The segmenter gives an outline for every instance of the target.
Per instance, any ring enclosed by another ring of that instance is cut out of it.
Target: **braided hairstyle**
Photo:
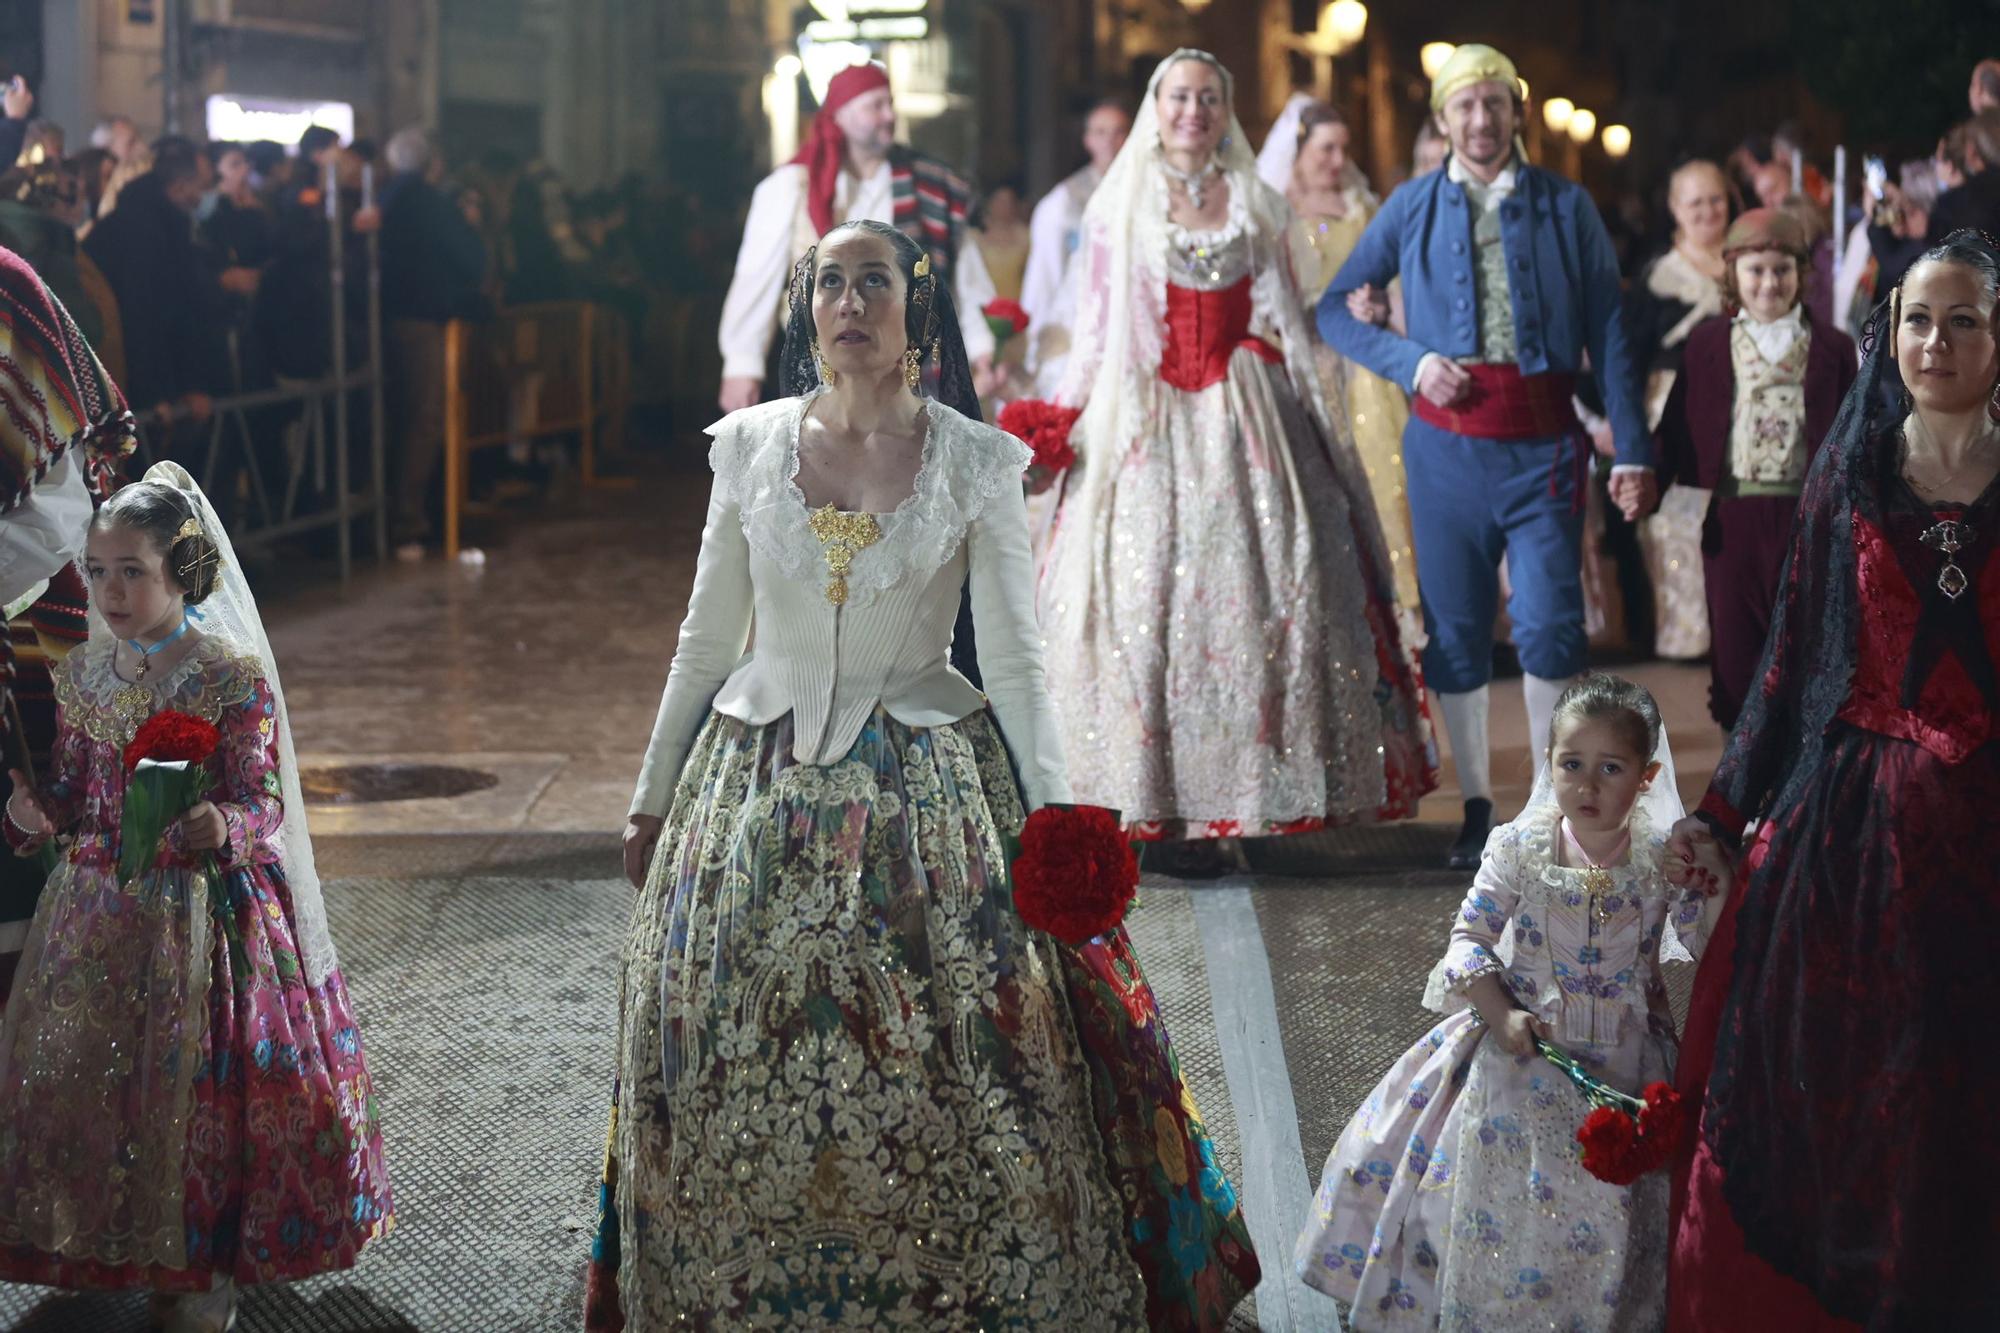
[[[860,230],[887,241],[906,285],[905,323],[908,346],[921,348],[927,369],[922,391],[974,421],[982,419],[949,282],[933,266],[921,277],[916,268],[930,253],[900,230],[873,220],[857,220],[838,224],[822,238],[821,245],[842,231]],[[818,245],[814,247],[795,265],[789,291],[789,314],[780,361],[780,392],[785,396],[800,396],[821,387],[812,304],[816,281]]]
[[[178,488],[142,480],[119,489],[92,517],[91,531],[119,528],[142,534],[163,557],[167,573],[184,592],[187,605],[197,605],[211,595],[217,584],[222,562],[219,548],[202,526],[193,507]]]

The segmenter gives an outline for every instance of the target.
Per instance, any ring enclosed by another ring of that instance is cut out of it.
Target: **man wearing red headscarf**
[[[727,413],[756,403],[765,389],[768,353],[785,316],[787,281],[793,264],[832,227],[843,221],[870,219],[897,226],[930,251],[935,269],[953,282],[963,337],[981,392],[987,392],[995,342],[981,310],[996,294],[977,247],[962,244],[974,191],[969,183],[945,164],[894,142],[896,116],[887,73],[879,64],[862,64],[843,70],[832,79],[800,153],[761,182],[754,192],[735,269],[722,314],[719,336],[724,365],[719,405]]]

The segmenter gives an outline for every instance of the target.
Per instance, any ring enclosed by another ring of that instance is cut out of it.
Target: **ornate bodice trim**
[[[124,747],[144,722],[160,711],[174,710],[217,723],[226,709],[249,700],[266,671],[258,658],[225,639],[204,636],[178,665],[139,684],[123,680],[114,669],[115,640],[95,636],[68,658],[54,680],[55,695],[68,723],[83,731],[92,741]]]

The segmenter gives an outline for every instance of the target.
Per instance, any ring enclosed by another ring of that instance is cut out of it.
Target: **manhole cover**
[[[492,773],[439,765],[397,764],[361,764],[307,768],[300,773],[301,783],[308,804],[345,805],[391,802],[430,798],[452,798],[497,787],[500,779]]]

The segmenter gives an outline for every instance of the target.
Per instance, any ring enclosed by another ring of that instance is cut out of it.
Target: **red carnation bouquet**
[[[1041,399],[1021,399],[1007,404],[1000,410],[996,422],[1000,429],[1021,439],[1033,452],[1032,466],[1056,475],[1069,469],[1076,462],[1076,453],[1070,442],[1071,432],[1081,414],[1080,409],[1062,407]]]
[[[126,884],[151,868],[166,830],[191,808],[206,798],[213,783],[205,765],[218,747],[221,735],[214,725],[188,714],[164,710],[143,724],[123,752],[127,781],[120,832],[119,879]]]
[[[982,313],[996,341],[995,354],[996,358],[1011,338],[1025,331],[1030,326],[1030,317],[1018,301],[1005,298],[996,298],[982,306]]]
[[[1021,830],[1012,866],[1014,905],[1025,923],[1071,945],[1081,945],[1118,927],[1134,897],[1138,878],[1138,864],[1116,813],[1101,807],[1049,805],[1032,812]]]
[[[1583,1166],[1591,1175],[1616,1185],[1629,1185],[1647,1173],[1665,1166],[1679,1147],[1686,1128],[1685,1109],[1680,1095],[1664,1081],[1647,1085],[1641,1098],[1628,1095],[1589,1073],[1574,1056],[1544,1040],[1537,1039],[1538,1051],[1571,1079],[1592,1108],[1575,1135],[1583,1148]]]

